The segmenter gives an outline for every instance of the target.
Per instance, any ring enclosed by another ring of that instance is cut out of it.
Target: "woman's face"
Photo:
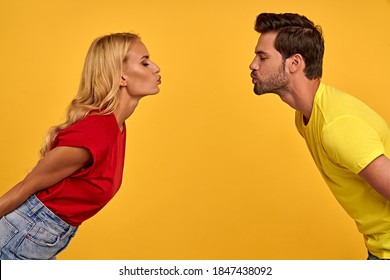
[[[148,51],[144,44],[141,41],[137,40],[132,45],[129,51],[123,64],[123,70],[122,75],[121,86],[126,87],[128,93],[132,96],[137,97],[141,97],[149,95],[157,94],[159,91],[159,87],[158,87],[161,82],[161,78],[159,74],[160,70],[158,66],[153,62],[150,59]]]

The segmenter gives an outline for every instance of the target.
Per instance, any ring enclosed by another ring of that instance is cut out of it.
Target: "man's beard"
[[[267,80],[262,80],[258,79],[258,83],[254,83],[254,90],[255,94],[260,95],[267,93],[274,93],[279,94],[284,93],[287,91],[288,87],[288,77],[286,73],[284,71],[285,66],[285,62],[283,62],[277,72],[272,74]]]

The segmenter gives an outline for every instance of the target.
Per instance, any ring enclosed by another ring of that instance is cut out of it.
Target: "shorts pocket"
[[[40,225],[42,223],[37,223],[25,236],[23,240],[18,247],[16,251],[16,255],[23,259],[37,259],[44,260],[53,258],[63,247],[62,242],[60,242],[60,235],[52,232],[45,228]]]
[[[42,246],[51,247],[55,246],[58,242],[60,238],[58,234],[54,234],[50,232],[44,228],[40,227],[38,230],[35,235],[27,234],[25,238],[30,241],[38,245]]]
[[[4,217],[0,219],[0,249],[4,248],[9,242],[18,232],[17,228],[15,227],[7,221],[5,217]]]

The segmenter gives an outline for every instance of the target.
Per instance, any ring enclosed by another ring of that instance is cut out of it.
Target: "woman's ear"
[[[120,81],[120,86],[127,86],[127,81],[124,75],[122,75]]]

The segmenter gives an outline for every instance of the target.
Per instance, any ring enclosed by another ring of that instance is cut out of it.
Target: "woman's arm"
[[[15,209],[23,203],[33,194],[41,190],[51,186],[72,174],[83,167],[91,163],[92,157],[90,153],[87,149],[75,147],[69,147],[61,146],[54,149],[47,153],[45,157],[40,160],[32,171],[20,182],[12,188],[0,198],[0,217],[2,217]]]

